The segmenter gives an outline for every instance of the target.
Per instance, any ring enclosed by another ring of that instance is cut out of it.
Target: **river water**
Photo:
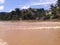
[[[60,45],[60,28],[57,28],[57,29],[55,28],[54,30],[53,28],[48,29],[48,28],[45,29],[38,29],[38,28],[36,29],[36,27],[55,27],[55,26],[60,26],[60,22],[0,22],[0,39],[4,40],[2,42],[7,42],[8,45]],[[31,29],[33,27],[33,29]],[[35,27],[35,30],[34,27]],[[28,29],[29,28],[29,29]],[[0,42],[1,42],[1,41]]]

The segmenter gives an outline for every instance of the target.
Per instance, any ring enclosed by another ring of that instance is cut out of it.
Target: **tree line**
[[[55,5],[51,4],[50,7],[52,7],[48,10],[43,9],[45,8],[34,8],[22,9],[22,10],[18,8],[15,8],[17,9],[10,11],[12,12],[0,12],[0,20],[41,20],[54,19],[59,19],[60,17],[60,0],[58,0],[56,4]]]

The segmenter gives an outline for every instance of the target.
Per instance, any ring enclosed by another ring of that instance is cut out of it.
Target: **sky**
[[[40,8],[49,9],[51,4],[56,4],[57,0],[0,0],[0,12],[9,12],[15,9],[16,8],[24,9],[28,9],[29,7],[34,8]]]

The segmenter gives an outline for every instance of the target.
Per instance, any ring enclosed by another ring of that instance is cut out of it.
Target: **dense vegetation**
[[[38,8],[31,8],[25,9],[19,10],[21,9],[17,8],[14,10],[10,12],[0,12],[0,20],[41,20],[54,19],[59,19],[60,17],[60,0],[58,0],[57,3],[58,4],[52,5],[54,4],[49,5],[52,7],[48,10],[44,10],[44,8],[36,9]]]

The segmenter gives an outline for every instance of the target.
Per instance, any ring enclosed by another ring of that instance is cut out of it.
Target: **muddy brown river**
[[[60,45],[60,22],[27,22],[26,21],[24,22],[24,21],[17,21],[17,22],[8,21],[6,22],[6,21],[0,21],[0,39],[4,40],[2,42],[6,42],[8,45]],[[56,27],[59,27],[59,28],[56,28]],[[47,28],[50,27],[50,28]],[[45,27],[47,27],[45,28]],[[1,42],[1,41],[0,41]]]

